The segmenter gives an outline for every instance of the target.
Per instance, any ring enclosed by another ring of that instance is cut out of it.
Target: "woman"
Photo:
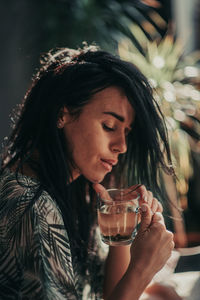
[[[174,247],[173,234],[167,231],[161,214],[162,206],[149,190],[144,185],[152,188],[155,192],[159,191],[157,180],[158,168],[162,167],[167,174],[172,174],[170,154],[162,115],[152,96],[152,92],[147,80],[135,66],[93,46],[78,50],[61,49],[44,57],[43,64],[34,79],[32,86],[27,93],[16,124],[3,154],[0,182],[0,247],[1,251],[0,262],[0,299],[90,299],[100,299],[104,293],[104,299],[129,299],[133,300],[138,299],[155,274],[165,263]],[[100,184],[104,179],[104,186],[143,183],[136,188],[141,195],[141,225],[137,236],[131,247],[110,247],[108,256],[105,263],[96,232],[95,193],[104,193],[104,187]]]

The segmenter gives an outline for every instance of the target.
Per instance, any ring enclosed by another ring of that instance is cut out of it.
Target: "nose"
[[[111,146],[111,151],[114,152],[121,154],[126,152],[127,150],[127,144],[125,135],[118,135],[112,143]]]

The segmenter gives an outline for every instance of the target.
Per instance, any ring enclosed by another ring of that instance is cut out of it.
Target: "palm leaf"
[[[155,87],[155,97],[160,104],[164,114],[170,125],[168,125],[169,135],[173,158],[176,168],[176,172],[179,179],[177,182],[177,187],[179,194],[184,196],[185,200],[188,188],[188,181],[192,174],[192,168],[190,155],[191,149],[188,138],[188,134],[192,135],[197,139],[199,139],[198,128],[200,128],[199,124],[194,126],[195,122],[190,119],[190,123],[193,122],[194,131],[190,132],[187,126],[183,127],[184,121],[186,125],[187,111],[198,112],[200,107],[200,102],[196,101],[200,98],[200,93],[193,84],[184,84],[186,79],[184,75],[184,69],[187,65],[188,60],[191,64],[191,58],[189,59],[183,60],[182,55],[183,51],[183,47],[179,41],[175,41],[173,37],[168,35],[159,41],[158,40],[151,42],[142,33],[141,37],[144,56],[136,49],[135,45],[132,45],[130,40],[124,39],[119,45],[119,54],[126,60],[133,62],[146,76]],[[132,25],[131,30],[137,34],[141,32],[137,25]],[[193,65],[199,60],[200,55],[195,53],[193,61],[192,60]],[[177,83],[177,77],[179,81]]]

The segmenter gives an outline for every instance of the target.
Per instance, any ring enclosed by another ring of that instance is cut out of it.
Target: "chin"
[[[91,180],[90,181],[90,182],[95,183],[100,183],[104,180],[103,179],[99,180],[95,179]]]
[[[85,175],[84,177],[88,179],[90,182],[95,183],[101,183],[103,181],[106,174],[102,175],[99,174],[98,176],[97,173],[95,177],[95,175],[93,176],[90,175],[90,176]]]

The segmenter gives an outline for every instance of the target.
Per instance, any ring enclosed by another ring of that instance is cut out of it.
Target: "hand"
[[[145,276],[149,276],[150,281],[156,273],[162,268],[170,256],[172,251],[174,248],[173,234],[166,229],[163,217],[161,213],[157,211],[153,216],[150,209],[147,204],[142,204],[141,209],[141,221],[140,228],[136,237],[131,247],[131,259],[129,267],[130,271],[134,269],[138,271],[138,274],[145,274]]]
[[[140,207],[143,203],[147,203],[151,210],[152,214],[156,213],[154,212],[158,212],[162,213],[163,212],[163,208],[161,203],[154,197],[151,191],[147,190],[145,186],[143,185],[135,185],[128,189],[135,189],[140,195]]]
[[[128,269],[132,272],[135,268],[139,274],[145,274],[151,280],[156,273],[162,268],[170,256],[171,252],[174,248],[173,235],[171,232],[167,231],[165,225],[164,220],[161,213],[162,209],[162,206],[149,190],[148,192],[145,187],[137,185],[139,186],[133,186],[126,190],[130,192],[136,190],[141,194],[140,204],[142,209],[146,209],[146,211],[141,211],[141,221],[140,228],[136,237],[131,247],[131,260]],[[100,193],[101,197],[108,197],[108,194],[105,188],[100,184],[94,184],[93,187],[97,193]]]
[[[100,196],[103,200],[104,199],[110,200],[110,198],[109,194],[105,188],[104,187],[104,186],[98,183],[94,183],[96,184],[93,184],[93,187],[97,194],[100,194]]]
[[[164,222],[161,212],[162,210],[162,206],[149,190],[148,192],[145,187],[140,185],[130,187],[127,191],[131,193],[132,190],[136,190],[141,195],[140,203],[141,209],[146,208],[146,211],[141,211],[141,222],[139,231],[131,247],[120,247],[122,248],[126,248],[131,255],[131,260],[129,257],[127,262],[124,275],[120,275],[109,291],[106,291],[106,295],[110,295],[109,299],[124,299],[124,294],[128,293],[127,299],[138,299],[141,294],[152,279],[155,274],[160,270],[169,258],[174,247],[173,234],[167,231]],[[106,190],[101,184],[94,184],[93,187],[97,193],[99,193],[101,197],[105,198],[109,197]],[[114,273],[107,271],[110,279],[111,279]],[[116,259],[115,264],[116,266]]]
[[[134,185],[126,189],[128,194],[131,196],[131,191],[134,193],[136,190],[140,195],[139,203],[140,207],[143,203],[147,203],[151,209],[152,214],[154,214],[156,212],[161,212],[162,214],[163,209],[162,204],[154,197],[153,196],[152,192],[146,189],[147,188],[143,185],[137,184],[139,185]],[[100,194],[102,198],[106,198],[109,199],[109,195],[104,187],[100,184],[93,184],[93,188],[95,189],[96,193],[98,193]]]
[[[146,293],[151,296],[149,297],[151,298],[146,298],[146,300],[154,299],[163,300],[180,300],[182,299],[176,292],[174,288],[174,287],[168,285],[164,285],[159,283],[154,283],[146,288],[145,293]]]

